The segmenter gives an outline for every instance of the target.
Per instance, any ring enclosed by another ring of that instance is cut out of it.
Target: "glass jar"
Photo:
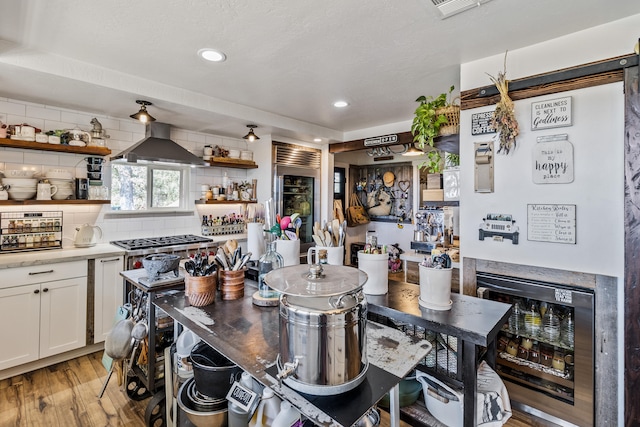
[[[541,316],[538,307],[537,303],[535,301],[531,301],[529,304],[524,317],[525,329],[528,334],[532,336],[538,336],[541,326]]]
[[[568,312],[566,316],[563,319],[561,323],[560,334],[562,343],[570,348],[574,348],[574,321],[572,312]]]
[[[549,342],[553,343],[558,341],[560,336],[560,318],[553,304],[549,304],[545,313],[543,317],[542,324],[542,335],[545,340]]]
[[[259,269],[258,282],[259,296],[263,298],[276,298],[280,295],[278,292],[270,288],[264,281],[264,276],[271,271],[278,268],[282,268],[284,265],[284,261],[281,255],[276,250],[276,240],[267,243],[267,251],[258,259],[258,271]]]
[[[517,334],[524,332],[524,319],[525,309],[520,299],[514,301],[512,312],[509,319],[509,329]]]

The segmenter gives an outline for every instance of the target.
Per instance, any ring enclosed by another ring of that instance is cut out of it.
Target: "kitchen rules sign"
[[[560,184],[573,182],[574,176],[573,145],[568,140],[568,134],[562,134],[560,135],[552,135],[537,138],[537,143],[533,148],[533,162],[532,166],[533,182],[537,184]]]

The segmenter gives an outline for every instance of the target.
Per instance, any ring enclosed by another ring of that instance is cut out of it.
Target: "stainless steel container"
[[[269,272],[265,278],[268,285],[282,294],[280,299],[279,348],[279,377],[292,388],[304,393],[319,395],[330,395],[345,392],[358,386],[364,379],[368,366],[366,347],[367,304],[362,288],[367,278],[365,273],[352,267],[315,264],[287,267]]]

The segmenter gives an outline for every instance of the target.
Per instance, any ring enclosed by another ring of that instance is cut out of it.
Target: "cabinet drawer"
[[[47,282],[57,280],[86,276],[88,268],[86,260],[46,264],[23,267],[3,269],[1,273],[2,279],[0,285],[0,289],[5,288],[22,285]]]

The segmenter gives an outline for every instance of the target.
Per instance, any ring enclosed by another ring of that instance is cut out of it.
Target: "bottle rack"
[[[63,211],[49,211],[47,212],[0,212],[0,253],[4,253],[33,251],[53,249],[62,249]]]

